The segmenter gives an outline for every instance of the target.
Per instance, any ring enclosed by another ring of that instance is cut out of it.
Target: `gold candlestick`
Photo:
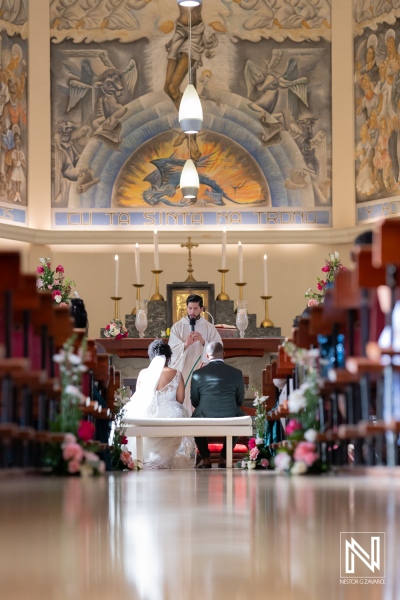
[[[221,301],[225,301],[230,300],[229,296],[225,293],[225,274],[230,271],[227,269],[220,269],[217,271],[221,273],[222,282],[221,280],[221,291],[215,299]]]
[[[248,284],[247,283],[242,282],[238,283],[235,283],[235,285],[239,287],[239,301],[242,301],[243,299],[243,287]]]
[[[164,300],[163,296],[159,293],[159,275],[164,271],[160,270],[154,270],[150,271],[155,275],[155,286],[156,290],[154,294],[151,296],[150,301],[164,301]]]
[[[136,300],[140,300],[140,288],[144,287],[144,284],[132,284],[136,289]],[[132,310],[131,313],[132,315],[136,315],[136,304],[135,302],[135,306]]]
[[[269,319],[268,300],[272,298],[272,296],[262,296],[260,297],[264,300],[265,306],[265,318],[262,322],[260,326],[261,328],[274,327],[274,323]]]
[[[122,298],[123,297],[118,297],[115,296],[110,298],[114,301],[114,319],[117,320],[119,319],[119,302]]]

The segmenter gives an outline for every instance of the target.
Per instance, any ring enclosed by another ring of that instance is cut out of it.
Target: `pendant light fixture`
[[[201,4],[202,4],[202,0],[177,0],[177,2],[179,6],[188,7],[195,7]]]
[[[188,59],[188,69],[189,83],[186,88],[181,100],[179,112],[179,120],[181,128],[188,136],[188,140],[189,156],[191,156],[190,151],[191,146],[190,141],[190,134],[198,133],[202,128],[203,114],[200,99],[194,86],[192,85],[191,76],[192,67],[191,62],[191,7],[202,3],[195,0],[178,0],[178,3],[183,6],[188,6],[189,20],[189,36]],[[200,186],[199,177],[193,160],[189,158],[183,167],[180,179],[180,187],[182,194],[185,198],[191,199],[196,198]]]
[[[189,34],[188,57],[188,76],[189,82],[185,90],[180,103],[179,114],[179,121],[182,131],[187,134],[196,134],[202,129],[203,113],[201,103],[196,89],[192,83],[191,47],[192,43],[191,34],[191,7],[194,4],[190,4],[188,9],[189,17]],[[185,0],[188,2],[190,1],[194,3],[197,0]],[[196,5],[200,4],[198,1]]]
[[[187,159],[182,170],[180,181],[180,187],[183,197],[192,199],[196,198],[200,186],[199,177],[194,163],[192,159]]]

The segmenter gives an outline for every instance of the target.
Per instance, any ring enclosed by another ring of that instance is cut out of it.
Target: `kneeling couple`
[[[181,418],[190,416],[182,405],[185,397],[184,383],[180,371],[168,367],[172,354],[170,346],[157,338],[150,344],[148,352],[151,362],[148,368],[139,373],[136,390],[127,406],[126,418]],[[206,353],[209,363],[193,373],[191,385],[191,402],[195,408],[192,417],[215,418],[244,416],[240,408],[244,399],[244,387],[243,376],[241,371],[224,363],[222,343],[212,342],[207,345]],[[166,469],[187,468],[194,465],[194,443],[192,438],[144,438],[144,469]],[[201,457],[198,468],[212,468],[207,438],[194,438]],[[220,468],[225,466],[226,448],[224,443],[219,464]],[[235,438],[233,444],[237,443]]]

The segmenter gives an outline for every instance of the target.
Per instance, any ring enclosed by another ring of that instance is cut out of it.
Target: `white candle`
[[[158,239],[158,233],[156,229],[154,232],[154,262],[155,270],[159,270],[159,258]]]
[[[222,248],[221,265],[221,269],[224,270],[226,269],[226,229],[224,226],[222,234]]]
[[[241,243],[239,240],[238,245],[238,253],[239,273],[239,283],[242,283],[243,281],[243,248]]]
[[[135,254],[135,263],[136,279],[136,283],[139,284],[141,283],[140,278],[140,254],[139,245],[140,244],[136,243]]]
[[[266,296],[268,296],[268,280],[267,261],[267,256],[265,253],[263,262],[264,282],[264,291],[263,295]]]
[[[119,260],[118,255],[115,255],[115,285],[114,296],[117,297],[118,297],[119,277]]]

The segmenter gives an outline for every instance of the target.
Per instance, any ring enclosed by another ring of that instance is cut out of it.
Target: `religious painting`
[[[354,75],[355,97],[355,163],[357,222],[364,223],[400,214],[400,71],[400,55],[398,50],[400,41],[400,0],[354,0]]]
[[[187,314],[186,298],[191,294],[200,295],[203,299],[203,306],[206,312],[201,314],[206,320],[210,320],[209,313],[215,315],[215,290],[214,285],[207,282],[194,282],[187,282],[168,284],[167,287],[167,326],[170,327]]]
[[[27,195],[27,149],[28,145],[27,136],[27,98],[28,58],[28,0],[11,0],[0,2],[0,115],[1,133],[0,156],[0,221],[20,225],[26,225]]]
[[[332,184],[331,145],[331,0],[269,0],[242,1],[207,0],[190,11],[192,78],[201,98],[204,116],[202,131],[189,137],[180,130],[178,119],[180,100],[188,81],[189,45],[189,11],[172,0],[77,0],[70,2],[51,0],[52,137],[53,143],[52,200],[54,226],[65,228],[145,228],[182,227],[217,228],[231,224],[252,228],[287,227],[331,227]],[[179,184],[182,167],[189,157],[195,161],[201,183],[195,199],[184,199]]]

